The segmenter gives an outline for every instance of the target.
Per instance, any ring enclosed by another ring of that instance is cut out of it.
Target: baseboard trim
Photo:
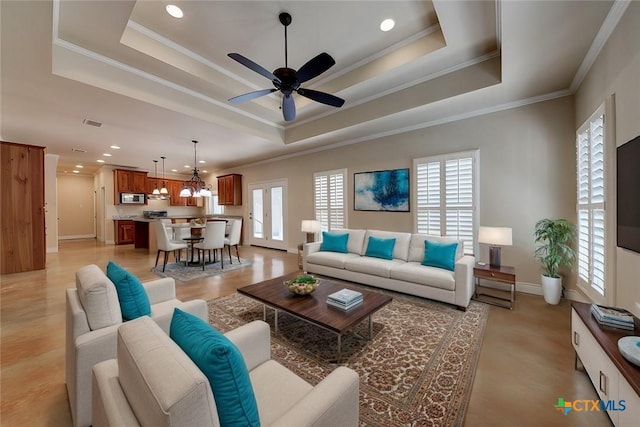
[[[58,240],[70,240],[81,239],[96,238],[96,235],[94,234],[88,234],[84,235],[78,235],[60,236],[59,235]]]

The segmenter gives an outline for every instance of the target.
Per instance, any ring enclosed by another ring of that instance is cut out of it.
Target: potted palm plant
[[[558,304],[560,300],[562,292],[562,278],[558,271],[563,267],[571,268],[575,259],[575,252],[573,247],[576,231],[574,224],[564,219],[542,219],[535,224],[535,230],[534,235],[537,246],[535,250],[535,257],[542,263],[543,271],[541,278],[544,300],[550,304]]]

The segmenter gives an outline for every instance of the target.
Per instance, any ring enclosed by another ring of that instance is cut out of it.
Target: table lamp
[[[301,229],[302,232],[306,233],[306,243],[311,243],[315,241],[315,234],[321,231],[321,225],[319,221],[313,220],[302,220]]]
[[[507,227],[488,227],[480,226],[478,234],[478,242],[488,244],[490,245],[490,265],[493,267],[500,267],[501,263],[501,246],[512,246],[512,229]]]

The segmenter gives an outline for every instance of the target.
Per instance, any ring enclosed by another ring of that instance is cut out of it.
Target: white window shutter
[[[341,229],[346,227],[346,191],[345,187],[346,177],[346,169],[333,171],[323,172],[314,174],[315,210],[315,217],[321,224],[322,231],[328,231],[336,229]]]

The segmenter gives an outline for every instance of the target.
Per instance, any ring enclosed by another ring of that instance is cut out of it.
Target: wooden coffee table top
[[[292,294],[286,287],[283,282],[292,279],[301,274],[300,271],[237,289],[239,293],[254,299],[276,309],[281,310],[337,333],[342,334],[354,327],[376,311],[392,301],[392,297],[378,293],[360,289],[356,289],[363,294],[363,304],[346,311],[331,306],[326,303],[327,296],[344,288],[350,288],[348,284],[338,283],[326,278],[319,278],[320,282],[316,290],[309,295],[304,296]]]

